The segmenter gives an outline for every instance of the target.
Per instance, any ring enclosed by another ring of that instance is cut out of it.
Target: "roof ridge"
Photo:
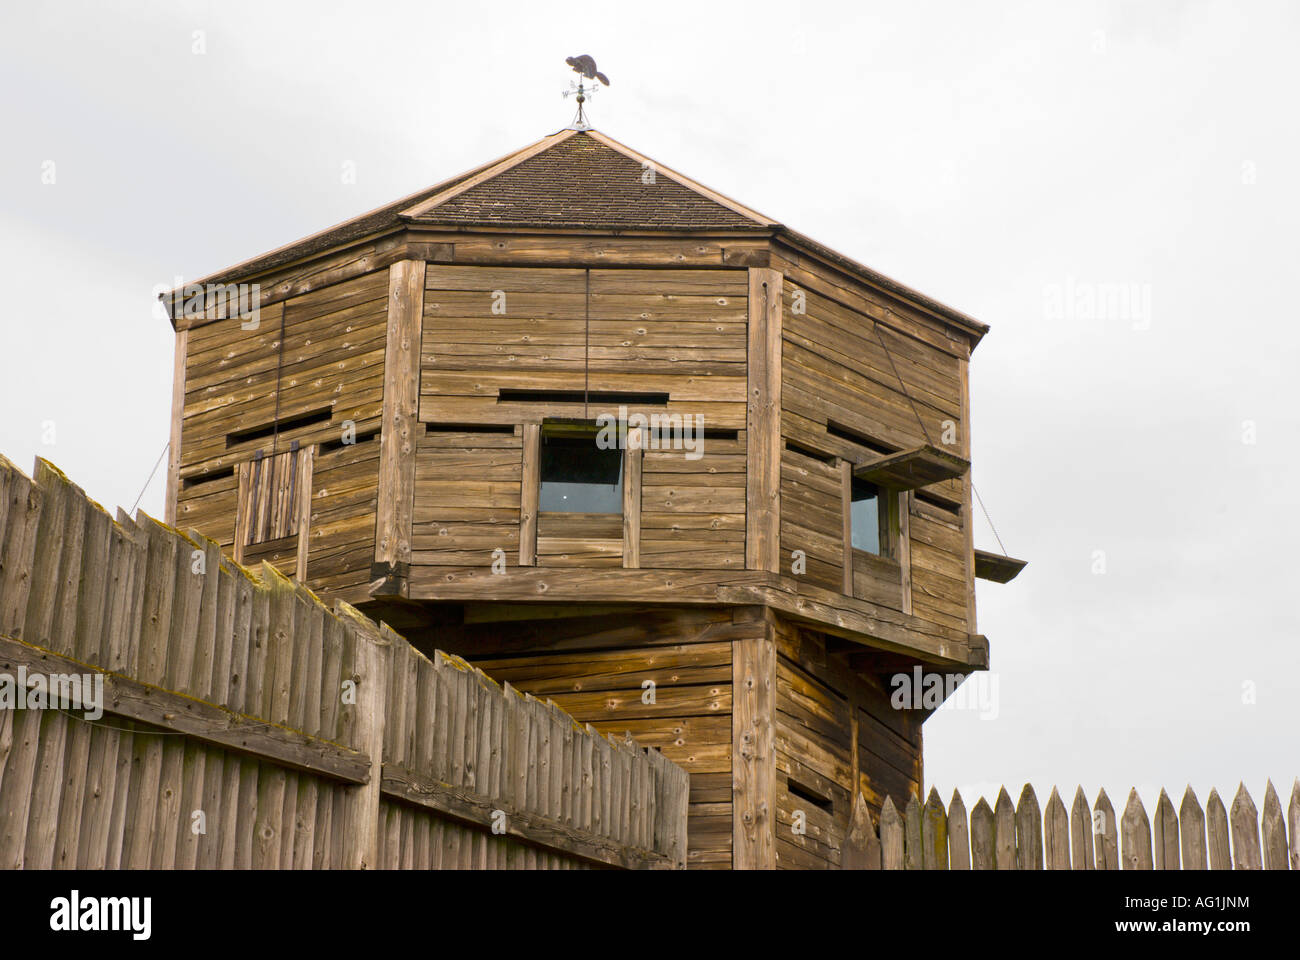
[[[566,129],[401,211],[401,218],[424,223],[530,226],[608,226],[620,228],[659,228],[772,229],[777,222],[598,131]]]
[[[565,129],[542,139],[479,170],[471,176],[441,192],[433,195],[411,207],[399,212],[402,217],[417,217],[474,187],[493,179],[497,176],[585,131]]]

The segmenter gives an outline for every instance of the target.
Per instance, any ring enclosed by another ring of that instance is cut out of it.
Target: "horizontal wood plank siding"
[[[212,537],[233,557],[239,474],[258,452],[283,454],[295,440],[304,448],[316,444],[305,571],[313,587],[329,596],[358,601],[367,598],[374,549],[379,427],[381,423],[387,299],[387,270],[380,270],[314,289],[263,308],[253,328],[244,330],[238,317],[193,326],[187,337],[178,523]],[[270,561],[288,575],[296,569],[296,550],[268,535],[267,542],[243,548],[244,562]],[[252,431],[261,433],[243,440],[239,434]]]
[[[842,478],[838,467],[787,448],[781,453],[781,573],[794,573],[795,551],[802,551],[806,572],[794,574],[799,578],[829,589],[842,591],[844,566]]]
[[[314,464],[313,485],[307,568],[307,579],[312,588],[332,597],[358,602],[369,598],[370,570],[374,554],[380,445],[379,435],[373,435],[355,444],[342,446],[317,454]]]
[[[960,454],[964,423],[963,347],[917,314],[900,313],[896,303],[846,291],[823,269],[806,262],[787,277],[784,287],[782,382],[782,436],[789,442],[822,455],[860,463],[888,450],[910,449],[927,442],[943,445],[946,436],[953,451]],[[931,518],[938,509],[919,500],[928,490],[957,504],[964,499],[961,479],[939,483],[905,499],[910,505],[908,550],[896,550],[893,560],[907,559],[910,571],[885,569],[864,558],[854,562],[854,596],[895,609],[903,608],[903,583],[910,579],[912,614],[954,629],[967,629],[962,511],[946,513],[947,520]],[[809,576],[820,585],[843,590],[841,514],[837,508],[834,527],[826,491],[819,489],[820,464],[785,451],[782,482],[782,564],[786,571],[794,548],[807,551]]]
[[[418,437],[416,447],[415,501],[412,543],[412,564],[463,566],[479,564],[490,567],[497,549],[505,551],[505,564],[518,566],[522,456],[522,437],[516,433],[466,433],[439,429]]]
[[[744,569],[745,557],[745,536],[746,444],[743,431],[737,439],[700,437],[700,457],[692,460],[684,450],[662,449],[645,451],[642,468],[641,567],[650,568]]]

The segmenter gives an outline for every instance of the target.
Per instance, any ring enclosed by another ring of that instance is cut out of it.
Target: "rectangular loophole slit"
[[[669,393],[650,392],[589,391],[585,393],[580,390],[532,390],[500,389],[498,395],[498,403],[569,403],[645,405],[666,405],[669,401]]]
[[[321,454],[331,453],[345,448],[362,444],[379,436],[381,431],[378,427],[362,433],[358,433],[352,443],[345,443],[342,438],[334,440],[324,441],[319,444],[319,450]]]
[[[182,489],[189,490],[216,481],[233,477],[235,470],[234,465],[226,468],[218,469],[205,473],[182,479]]]
[[[502,435],[514,435],[516,429],[514,425],[506,424],[467,424],[445,423],[425,423],[425,434],[444,433]]]
[[[332,416],[332,407],[327,407],[307,413],[274,421],[252,428],[227,434],[227,448],[244,442],[266,438],[278,433],[283,433],[293,429],[328,422]]]
[[[826,464],[830,464],[836,459],[835,455],[820,452],[793,442],[786,441],[786,449],[790,451]]]
[[[826,428],[828,435],[857,444],[880,455],[885,456],[898,452],[895,448],[881,444],[860,433],[833,421],[829,421]]]
[[[829,812],[833,811],[833,801],[829,798],[822,796],[809,787],[791,778],[787,783],[787,790],[788,794],[806,801],[820,809]]]
[[[959,515],[960,507],[955,505],[950,502],[934,497],[924,490],[915,490],[912,494],[916,499],[936,508],[951,514],[955,517]]]

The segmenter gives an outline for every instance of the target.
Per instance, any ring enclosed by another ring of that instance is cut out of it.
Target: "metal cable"
[[[153,468],[139,494],[130,512],[133,516],[139,503],[156,473],[157,469],[166,455],[170,445],[170,441],[168,441]]]

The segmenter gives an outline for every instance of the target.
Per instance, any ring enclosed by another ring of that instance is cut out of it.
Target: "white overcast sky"
[[[1300,345],[1295,304],[1300,7],[1285,2],[717,3],[157,2],[5,4],[0,12],[0,260],[4,273],[0,374],[0,451],[29,471],[35,455],[50,458],[104,505],[131,507],[168,438],[172,332],[153,312],[153,288],[241,261],[510,151],[570,123],[565,56],[590,52],[613,83],[591,103],[597,129],[993,326],[972,360],[973,476],[1009,552],[1031,563],[1011,585],[979,584],[979,629],[989,637],[999,716],[945,710],[926,723],[926,780],[946,795],[1032,781],[1039,790],[1105,787],[1118,808],[1131,784],[1151,803],[1158,786],[1232,792],[1243,778],[1260,806],[1268,776],[1285,796],[1300,768],[1300,626],[1297,610]],[[161,515],[162,469],[140,504]],[[1128,301],[1088,302],[1106,289],[1132,294]],[[997,547],[982,517],[976,545]]]

